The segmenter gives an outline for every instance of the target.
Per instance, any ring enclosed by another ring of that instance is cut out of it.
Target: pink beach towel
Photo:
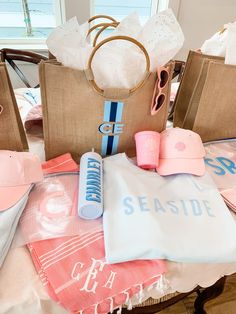
[[[33,260],[36,268],[43,283],[47,288],[49,293],[52,298],[72,313],[85,314],[104,314],[109,312],[125,303],[129,303],[131,298],[134,294],[139,293],[141,303],[143,289],[154,284],[160,284],[159,280],[161,276],[166,269],[165,265],[165,261],[158,260],[146,261],[135,261],[110,265],[105,261],[104,240],[103,232],[100,228],[98,223],[98,229],[79,236],[59,238],[35,242],[28,245]],[[76,170],[76,165],[68,153],[43,164],[44,173],[49,172]]]

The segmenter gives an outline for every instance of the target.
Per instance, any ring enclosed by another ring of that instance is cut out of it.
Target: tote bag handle
[[[117,22],[113,17],[106,15],[96,15],[92,17],[87,21],[90,23],[95,20],[97,19],[104,18],[102,19],[107,19],[113,22]]]
[[[146,61],[146,68],[144,77],[136,86],[129,90],[129,94],[134,92],[138,89],[141,88],[148,78],[150,74],[150,59],[147,51],[143,45],[135,39],[131,37],[127,36],[113,36],[105,39],[96,45],[92,51],[88,61],[88,64],[86,72],[90,74],[86,76],[89,77],[89,80],[96,91],[101,94],[104,94],[104,90],[100,88],[97,84],[94,79],[94,76],[92,68],[92,62],[95,55],[99,48],[105,44],[111,41],[116,40],[125,40],[133,43],[139,47],[142,51],[144,54]]]
[[[114,22],[112,23],[108,23],[101,28],[97,33],[94,38],[93,43],[93,47],[95,47],[97,43],[98,38],[104,30],[105,30],[109,27],[113,27],[116,28],[119,24],[119,22]]]
[[[100,28],[100,26],[103,30],[105,29],[110,26],[116,27],[119,23],[117,22],[108,23],[106,22],[102,22],[104,23],[97,24],[93,26],[88,30],[87,37],[92,33],[90,32],[92,32],[98,28]],[[98,34],[102,33],[100,31],[102,30],[99,30],[100,33]],[[104,26],[104,29],[103,28]]]

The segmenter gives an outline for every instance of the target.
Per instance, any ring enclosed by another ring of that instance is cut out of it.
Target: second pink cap
[[[5,210],[15,205],[30,189],[33,183],[40,182],[43,178],[43,174],[40,161],[38,157],[32,153],[26,152],[17,152],[5,150],[0,150],[0,211]]]
[[[160,153],[159,164],[157,168],[157,172],[161,175],[165,176],[166,175],[185,173],[193,174],[199,176],[204,175],[205,171],[205,164],[204,162],[205,150],[200,137],[198,134],[192,131],[179,128],[171,128],[162,132],[161,134]]]

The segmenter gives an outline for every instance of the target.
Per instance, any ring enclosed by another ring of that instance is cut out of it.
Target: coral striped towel
[[[110,265],[105,262],[104,239],[103,232],[98,224],[98,229],[79,236],[59,238],[35,242],[28,245],[36,268],[43,283],[46,286],[51,297],[67,309],[72,313],[85,314],[104,314],[109,312],[125,303],[128,303],[130,299],[134,294],[139,293],[141,303],[143,289],[156,283],[158,285],[161,275],[165,270],[165,262],[160,260],[144,261],[135,261]],[[67,162],[64,163],[63,156],[48,162],[49,167],[51,172],[52,165],[55,172],[59,169],[62,171],[62,164],[70,164],[72,171],[74,166],[73,162],[68,160],[68,155],[66,155]],[[47,170],[47,164],[44,164],[44,171]],[[58,161],[58,168],[55,166]],[[66,171],[70,170],[67,167]]]

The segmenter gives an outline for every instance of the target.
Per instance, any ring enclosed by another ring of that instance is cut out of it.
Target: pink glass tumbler
[[[135,134],[136,149],[137,161],[137,165],[142,168],[145,169],[154,169],[158,166],[159,158],[160,136],[161,135],[157,132],[153,131],[143,131]]]

